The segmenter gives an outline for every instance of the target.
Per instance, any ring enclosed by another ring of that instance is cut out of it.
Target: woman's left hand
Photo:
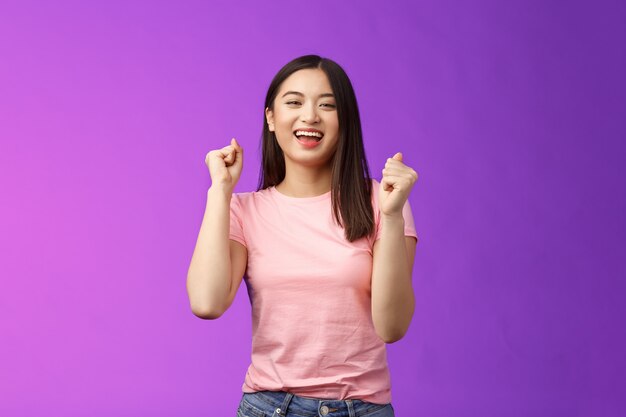
[[[418,178],[418,174],[410,167],[406,166],[402,161],[402,155],[399,151],[393,157],[388,159],[382,172],[383,175],[380,183],[379,200],[380,213],[389,216],[397,215],[402,216],[402,210],[407,200],[411,190]]]

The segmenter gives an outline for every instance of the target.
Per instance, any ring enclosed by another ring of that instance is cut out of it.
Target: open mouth
[[[323,137],[323,133],[319,132],[312,132],[298,130],[294,132],[294,135],[299,141],[304,142],[319,142]]]

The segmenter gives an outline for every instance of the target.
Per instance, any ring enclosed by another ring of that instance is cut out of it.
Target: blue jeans
[[[252,393],[243,393],[237,412],[237,417],[396,417],[391,403],[385,404],[376,404],[355,399],[339,400],[332,400],[302,397],[282,391],[263,391]]]

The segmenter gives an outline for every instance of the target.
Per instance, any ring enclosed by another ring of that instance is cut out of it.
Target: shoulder
[[[237,192],[232,194],[231,205],[236,205],[242,208],[248,207],[252,205],[257,205],[261,202],[267,200],[270,192],[269,189],[265,189],[257,191],[241,192]]]
[[[239,192],[235,192],[232,194],[233,198],[236,198],[241,201],[243,200],[247,200],[264,197],[265,196],[269,193],[269,187],[268,189],[264,189],[256,191]]]

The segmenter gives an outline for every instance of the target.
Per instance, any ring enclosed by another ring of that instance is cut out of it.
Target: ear
[[[274,126],[274,122],[273,111],[269,109],[269,107],[265,109],[265,113],[267,121],[269,128],[269,130],[273,132],[275,130]]]

